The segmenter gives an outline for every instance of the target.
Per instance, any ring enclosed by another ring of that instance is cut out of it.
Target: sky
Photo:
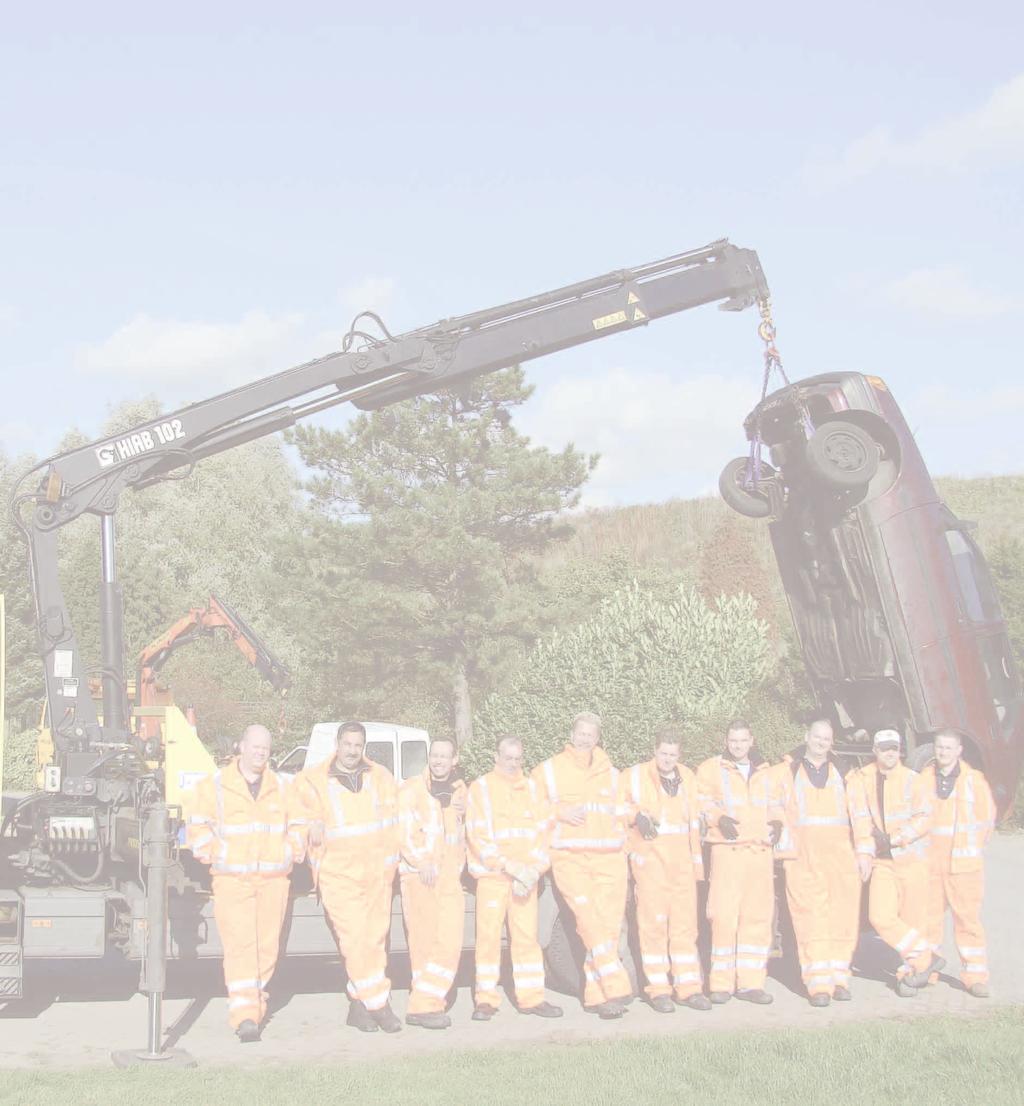
[[[432,4],[340,4],[8,5],[0,45],[0,444],[9,453],[51,454],[71,427],[97,437],[111,407],[152,394],[169,410],[337,349],[355,310],[378,309],[394,333],[703,245],[722,236],[758,252],[772,289],[779,348],[790,378],[849,369],[884,376],[936,475],[1020,472],[1024,283],[1024,11],[1018,3],[864,2],[831,13],[821,4],[552,3],[519,7],[439,2]],[[528,365],[535,394],[516,419],[535,442],[602,454],[584,501],[598,507],[712,493],[724,462],[746,450],[741,421],[760,396],[761,350],[755,313],[725,314],[707,306]]]

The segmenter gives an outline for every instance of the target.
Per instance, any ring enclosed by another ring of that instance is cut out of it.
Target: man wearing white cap
[[[932,809],[931,797],[921,776],[900,762],[900,734],[891,728],[876,732],[873,742],[874,762],[851,774],[847,781],[855,847],[862,880],[869,882],[869,921],[880,937],[901,956],[894,990],[902,997],[912,997],[930,969],[942,966],[934,963],[928,935],[928,851]]]

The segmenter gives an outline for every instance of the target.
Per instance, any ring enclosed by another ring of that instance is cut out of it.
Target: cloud
[[[17,310],[13,304],[4,301],[0,301],[0,331],[7,331],[14,328],[18,321],[19,315]]]
[[[391,307],[396,287],[394,279],[386,277],[369,275],[362,280],[341,289],[338,296],[340,304],[351,317],[362,311],[371,311],[381,314]]]
[[[303,316],[294,313],[276,316],[253,310],[236,322],[215,323],[158,319],[145,314],[136,315],[102,342],[80,347],[75,360],[82,371],[116,377],[154,387],[202,384],[208,393],[281,370],[311,355],[303,328]]]
[[[885,286],[883,292],[887,299],[901,308],[928,315],[937,315],[945,318],[974,320],[989,319],[1020,309],[1024,304],[1021,298],[995,294],[972,286],[963,272],[955,266],[937,266],[917,269]]]
[[[943,384],[936,384],[924,388],[917,394],[909,408],[914,411],[914,421],[920,427],[928,429],[936,427],[978,431],[978,440],[983,441],[986,436],[982,429],[992,419],[1017,420],[1024,411],[1024,385],[1004,385],[980,390],[953,387]],[[1014,467],[1020,468],[1019,460]]]
[[[908,138],[895,138],[887,127],[877,127],[849,143],[838,157],[806,165],[803,174],[809,184],[828,188],[885,169],[898,169],[955,172],[979,166],[1013,163],[1024,160],[1024,73],[997,87],[981,107],[941,119]]]
[[[747,451],[742,422],[759,397],[752,378],[708,372],[679,379],[669,373],[615,368],[595,376],[572,376],[538,386],[537,392],[516,421],[535,442],[559,450],[571,439],[579,450],[601,453],[600,463],[584,490],[584,506],[596,506],[661,501],[673,497],[709,494],[716,488],[720,470],[729,459]]]

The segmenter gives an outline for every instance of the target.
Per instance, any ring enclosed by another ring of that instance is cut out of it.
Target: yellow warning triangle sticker
[[[629,292],[627,300],[627,304],[639,303],[639,299],[635,293]]]
[[[637,307],[634,314],[633,319],[634,322],[643,321],[647,319],[646,315],[641,308]]]

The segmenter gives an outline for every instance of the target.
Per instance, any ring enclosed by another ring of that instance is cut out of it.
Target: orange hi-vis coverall
[[[645,992],[650,998],[673,995],[682,1001],[702,991],[701,971],[697,953],[697,882],[704,878],[696,778],[686,766],[678,765],[679,787],[673,796],[666,791],[654,760],[630,768],[620,775],[620,797],[634,813],[642,812],[657,822],[657,837],[647,841],[635,827],[630,830],[626,843],[635,886],[638,929],[643,970],[646,980]]]
[[[461,880],[466,858],[465,830],[466,786],[462,780],[455,781],[453,800],[446,808],[431,792],[431,775],[428,767],[422,774],[406,781],[399,791],[399,812],[401,839],[400,875],[403,907],[411,962],[411,989],[407,1013],[440,1013],[444,1011],[448,993],[454,984],[463,942],[465,898]],[[419,873],[424,865],[432,865],[438,873],[432,887],[424,884]]]
[[[390,926],[394,879],[399,859],[398,794],[394,777],[382,766],[366,761],[358,793],[351,791],[331,774],[334,759],[298,774],[293,785],[297,804],[308,823],[319,822],[325,826],[323,846],[309,848],[310,864],[349,976],[348,996],[372,1011],[384,1008],[390,997],[390,982],[386,974],[386,941]]]
[[[272,977],[278,960],[280,936],[289,900],[290,872],[294,861],[302,862],[304,846],[301,817],[294,817],[290,793],[285,781],[268,768],[263,771],[257,798],[253,799],[248,783],[240,773],[237,760],[201,780],[188,804],[186,841],[196,859],[211,867],[214,915],[223,947],[223,963],[230,1025],[235,1029],[248,1019],[259,1025],[267,1013],[266,987]]]
[[[520,773],[515,779],[494,771],[474,781],[469,788],[466,821],[469,872],[477,879],[476,899],[475,1002],[497,1008],[500,1004],[499,985],[502,930],[507,918],[516,1002],[520,1009],[529,1009],[545,1002],[543,954],[538,941],[538,884],[534,880],[527,894],[516,894],[513,875],[520,875],[525,866],[539,875],[548,869],[550,863],[546,845],[548,814],[535,783]]]
[[[846,782],[856,854],[873,858],[869,892],[869,921],[882,940],[901,955],[902,962],[897,971],[897,978],[926,970],[931,960],[927,923],[929,829],[933,802],[920,775],[900,763],[889,773],[881,775],[876,764],[869,764],[847,776]],[[879,857],[874,830],[888,834],[891,842],[891,858]],[[883,777],[883,804],[879,804],[879,776]]]
[[[628,873],[624,847],[629,810],[619,797],[619,774],[601,747],[593,748],[589,765],[586,756],[569,744],[563,752],[535,767],[532,776],[550,807],[554,826],[549,843],[555,884],[574,914],[578,933],[586,950],[584,964],[585,984],[583,1002],[586,1007],[597,1006],[611,999],[630,997],[633,988],[618,953],[627,895]],[[564,819],[568,809],[581,804],[586,812],[582,826],[574,826]]]
[[[952,910],[955,940],[961,963],[960,977],[965,986],[989,982],[985,933],[981,918],[984,889],[983,850],[994,830],[995,806],[991,791],[984,775],[960,760],[958,778],[948,799],[938,798],[936,787],[936,767],[930,764],[921,774],[923,784],[934,798],[929,851],[928,935],[931,948],[938,952],[943,944],[946,907]]]
[[[784,835],[776,854],[784,857],[787,899],[795,932],[803,981],[810,997],[819,994],[832,995],[837,986],[850,987],[850,965],[858,937],[861,882],[852,842],[849,812],[843,778],[833,762],[827,762],[826,785],[817,788],[809,778],[806,763],[802,760],[772,770],[781,787],[780,801],[785,814]]]
[[[749,775],[745,776],[734,760],[725,754],[713,757],[701,763],[696,776],[701,811],[707,826],[706,840],[711,847],[711,866],[707,912],[712,928],[709,991],[730,994],[735,990],[764,990],[767,977],[767,963],[771,947],[774,906],[774,862],[770,823],[785,820],[778,801],[771,767],[751,751]],[[718,824],[723,815],[735,820],[737,835],[734,840],[725,839]]]

